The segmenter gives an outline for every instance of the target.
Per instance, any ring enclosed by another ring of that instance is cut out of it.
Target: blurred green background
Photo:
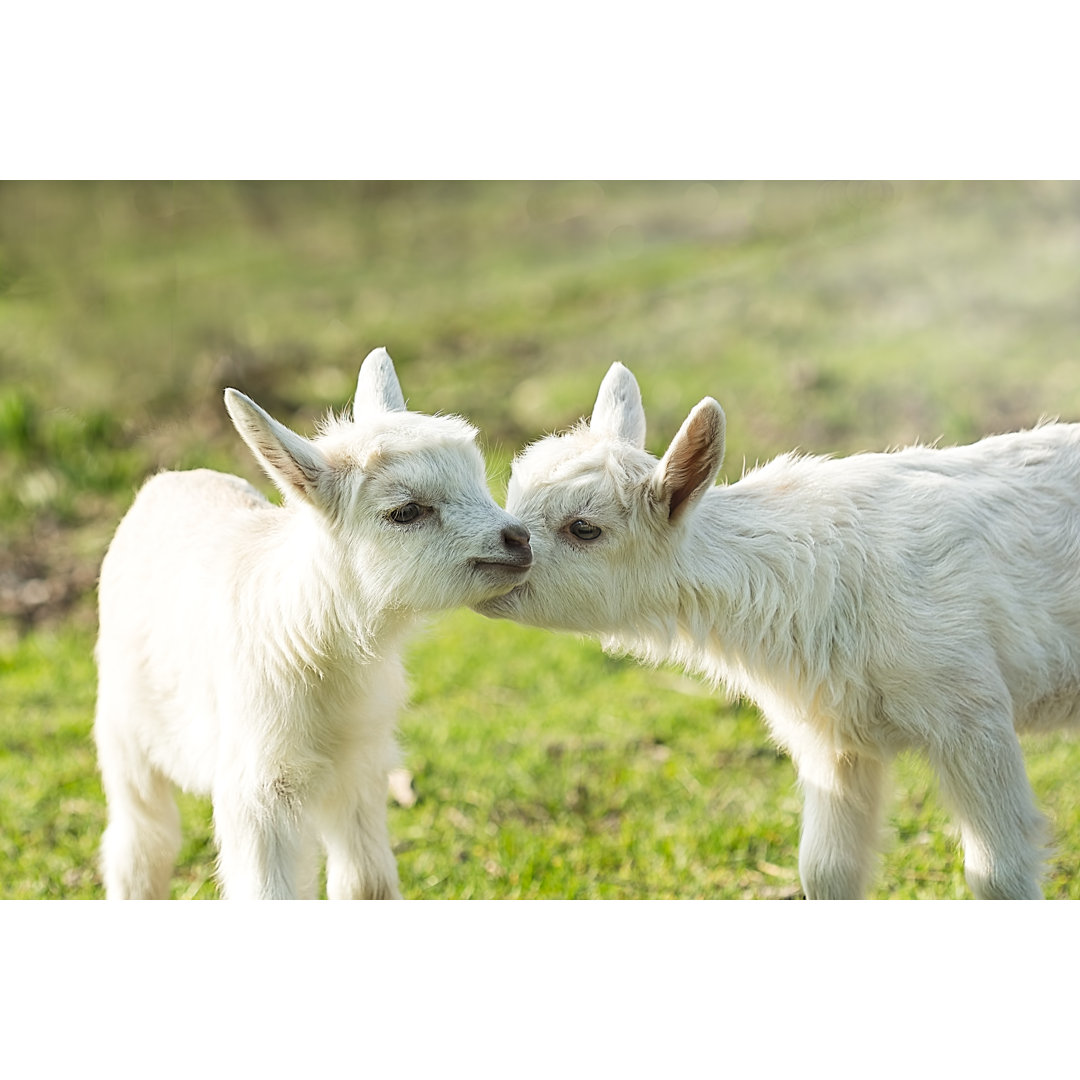
[[[495,493],[502,497],[511,454],[523,443],[589,413],[603,371],[619,359],[639,377],[649,420],[649,448],[660,454],[692,404],[710,393],[728,412],[726,478],[784,449],[843,454],[922,441],[962,442],[1053,416],[1080,420],[1080,185],[1071,183],[0,183],[0,886],[0,896],[100,896],[95,851],[105,813],[89,735],[93,704],[94,578],[109,537],[142,478],[160,468],[209,466],[239,473],[270,490],[225,417],[220,390],[232,384],[304,433],[323,410],[348,402],[360,360],[375,345],[387,345],[413,409],[462,412],[482,429]],[[672,670],[653,672],[601,654],[596,644],[485,620],[464,611],[436,621],[411,652],[415,705],[401,723],[406,763],[414,774],[416,805],[392,807],[391,824],[406,896],[794,896],[799,801],[789,761],[776,755],[752,709],[730,705]],[[902,759],[877,896],[967,896],[955,842],[924,766]],[[1033,780],[1058,842],[1047,894],[1074,897],[1080,835],[1075,745],[1058,736],[1027,742]],[[177,876],[176,896],[214,896],[207,804],[184,797],[188,841]]]

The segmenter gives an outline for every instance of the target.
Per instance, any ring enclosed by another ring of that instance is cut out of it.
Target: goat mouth
[[[526,561],[515,561],[491,559],[473,559],[473,566],[482,570],[492,569],[503,570],[523,575],[531,569],[532,561],[531,557]]]

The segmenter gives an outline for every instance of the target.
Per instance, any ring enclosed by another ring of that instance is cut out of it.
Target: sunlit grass
[[[459,612],[439,620],[409,649],[414,702],[400,724],[404,766],[413,774],[414,806],[391,804],[390,827],[405,896],[413,898],[733,898],[798,896],[797,857],[800,800],[791,763],[772,747],[756,711],[726,703],[676,671],[608,657],[591,643]],[[102,895],[96,857],[105,811],[90,738],[93,686],[87,633],[36,634],[0,658],[0,692],[7,707],[0,722],[1,895],[13,898],[88,898]],[[897,763],[875,896],[901,898],[967,896],[957,842],[926,764],[907,756]],[[1080,803],[1071,780],[1080,766],[1080,745],[1065,736],[1028,740],[1030,769],[1038,799],[1049,815],[1059,851],[1050,863],[1047,895],[1080,899],[1074,872]],[[173,897],[216,897],[209,802],[181,795],[184,843],[173,884]]]

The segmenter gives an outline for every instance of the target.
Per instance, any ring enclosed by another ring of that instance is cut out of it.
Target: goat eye
[[[410,502],[392,510],[387,515],[390,521],[396,524],[409,524],[414,522],[422,516],[424,511],[420,505],[414,502]]]
[[[588,541],[597,539],[601,534],[602,530],[598,527],[584,520],[579,519],[571,523],[568,528],[570,533],[574,536],[579,539]]]

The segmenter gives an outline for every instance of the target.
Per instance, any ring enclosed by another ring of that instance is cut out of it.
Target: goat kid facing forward
[[[225,391],[226,407],[240,435],[286,498],[277,508],[240,478],[205,470],[160,473],[147,483],[122,521],[104,560],[100,583],[99,686],[95,733],[110,818],[103,841],[103,869],[109,898],[166,897],[181,834],[171,785],[212,797],[222,891],[227,898],[283,898],[315,895],[320,841],[327,854],[327,893],[331,898],[398,897],[398,876],[386,829],[387,774],[395,759],[394,722],[407,692],[400,654],[407,634],[423,614],[491,598],[521,582],[532,563],[527,531],[490,496],[474,429],[460,418],[407,412],[389,354],[380,348],[367,357],[360,370],[351,419],[329,417],[313,441],[291,432],[236,390]]]
[[[952,449],[917,448],[836,460],[785,455],[729,485],[713,487],[724,453],[725,414],[711,397],[695,406],[660,462],[644,451],[645,419],[638,387],[629,370],[615,363],[602,382],[590,423],[530,445],[514,463],[506,507],[530,528],[536,563],[526,583],[476,608],[487,615],[597,636],[608,646],[654,662],[673,660],[756,702],[776,739],[792,755],[805,798],[798,868],[810,898],[855,898],[866,894],[875,862],[887,765],[901,749],[925,752],[960,823],[968,883],[978,898],[1039,898],[1042,825],[1026,775],[1016,732],[1075,722],[1080,718],[1080,425],[1050,424]]]

